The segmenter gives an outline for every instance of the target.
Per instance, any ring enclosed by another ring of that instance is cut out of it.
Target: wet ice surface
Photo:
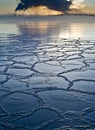
[[[27,20],[23,23],[23,18],[17,21],[12,18],[11,17],[7,24],[8,19],[3,17],[3,20],[0,21],[0,130],[58,130],[95,130],[95,40],[94,36],[95,32],[95,17],[85,17],[85,18],[81,16],[80,21],[78,21],[79,17],[74,17],[73,21],[70,16],[61,16],[59,17],[55,17],[56,21],[55,21],[50,16],[50,21],[45,18],[34,18]]]

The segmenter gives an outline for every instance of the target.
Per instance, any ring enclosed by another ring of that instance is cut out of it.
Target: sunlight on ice
[[[69,27],[68,29],[61,29],[59,35],[60,38],[67,38],[74,37],[72,38],[79,37],[83,37],[84,26],[83,25],[81,26],[80,24],[76,23],[71,23],[70,22]],[[76,32],[77,29],[77,34]]]
[[[20,34],[19,30],[16,24],[0,24],[0,33],[5,34]]]

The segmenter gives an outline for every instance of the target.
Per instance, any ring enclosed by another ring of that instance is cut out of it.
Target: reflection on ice
[[[46,17],[46,20],[44,17],[38,18],[37,17],[38,21],[32,18],[28,20],[23,21],[23,18],[19,17],[20,20],[11,18],[12,21],[0,22],[0,129],[6,130],[10,130],[12,129],[16,130],[20,129],[27,130],[65,130],[70,129],[83,130],[87,129],[94,130],[95,128],[95,38],[94,36],[95,32],[94,27],[95,25],[94,18],[87,20],[87,17],[81,17],[80,22],[78,18],[79,16],[71,18],[70,16],[56,16],[55,19]],[[2,31],[4,26],[6,27],[6,31]]]
[[[87,21],[86,23],[86,20],[82,20],[81,22],[77,20],[77,18],[73,20],[69,20],[68,18],[63,18],[65,19],[60,18],[60,20],[56,19],[51,21],[47,20],[32,21],[26,22],[20,22],[22,23],[18,24],[18,28],[22,34],[26,33],[26,35],[32,34],[31,35],[34,37],[40,37],[40,38],[45,36],[51,38],[55,37],[60,38],[85,38],[86,36],[86,38],[90,37],[88,38],[93,38],[94,36],[95,29],[94,31],[95,23],[92,21]]]
[[[25,18],[21,17],[21,18],[19,17],[15,18],[17,17],[3,19],[8,21],[4,21],[3,25],[2,22],[2,17],[0,23],[0,34],[8,35],[13,34],[20,34],[25,37],[25,36],[32,35],[32,37],[36,37],[36,38],[40,37],[41,38],[46,36],[47,37],[51,38],[55,37],[60,38],[94,38],[95,29],[94,31],[95,24],[94,22],[95,18],[90,16],[87,19],[87,16],[75,16],[77,17],[71,16],[56,16],[53,18],[48,16],[46,17],[37,17],[39,18],[33,17],[29,18],[29,20],[28,21],[26,16]]]
[[[1,36],[2,34],[6,35],[15,34],[19,34],[20,33],[18,28],[16,24],[17,23],[4,23],[0,24],[0,32]]]

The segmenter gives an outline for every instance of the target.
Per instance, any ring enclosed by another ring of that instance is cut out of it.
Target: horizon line
[[[74,15],[87,16],[95,16],[95,14],[91,13],[93,14],[89,13],[71,13],[73,14],[69,13],[61,14],[55,15],[51,15],[53,14],[49,15],[35,15],[37,14],[33,15],[32,14],[30,15],[23,15],[25,14],[21,15],[17,15],[16,13],[4,13],[6,14],[2,13],[1,12],[0,16],[44,16],[42,17],[47,16],[59,16],[70,15]]]

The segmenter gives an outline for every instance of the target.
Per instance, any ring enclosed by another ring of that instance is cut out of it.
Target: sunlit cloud
[[[55,15],[70,14],[95,14],[95,10],[94,12],[95,9],[88,8],[86,4],[85,0],[51,0],[53,1],[49,0],[33,0],[35,1],[31,0],[21,0],[17,2],[19,3],[18,4],[15,10],[16,11],[16,15]]]
[[[62,11],[58,11],[50,9],[49,9],[45,6],[40,6],[34,7],[34,6],[25,10],[20,10],[16,11],[16,14],[19,15],[60,15],[64,13]]]
[[[80,9],[80,10],[85,7],[84,0],[73,0],[72,2],[72,6],[71,4],[70,9]]]
[[[28,0],[20,0],[20,4],[19,2],[15,10],[17,15],[23,14],[28,15],[35,15],[33,14],[40,15],[58,15],[63,14],[68,11],[70,6],[72,3],[70,0],[64,0],[66,1],[62,0],[51,0],[53,1],[49,0],[43,0],[37,1],[39,0],[33,0],[35,1],[31,0],[30,1]]]

